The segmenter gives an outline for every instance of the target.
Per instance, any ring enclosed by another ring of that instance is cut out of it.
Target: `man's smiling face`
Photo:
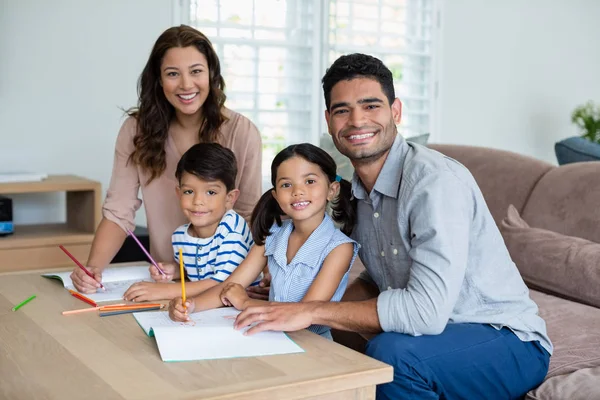
[[[326,118],[330,134],[338,150],[356,163],[370,163],[387,154],[393,143],[397,134],[396,124],[400,123],[402,106],[398,98],[390,105],[378,81],[368,78],[358,77],[350,80],[342,80],[335,84],[331,91],[330,109],[326,111]]]

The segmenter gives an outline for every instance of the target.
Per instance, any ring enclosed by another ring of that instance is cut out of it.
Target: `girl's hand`
[[[75,288],[81,293],[87,294],[94,293],[101,287],[100,283],[102,282],[102,269],[88,266],[87,269],[94,275],[94,279],[90,278],[80,267],[75,267],[73,271],[70,276],[71,279]]]
[[[173,286],[169,285],[149,282],[138,282],[131,285],[123,295],[124,300],[135,302],[139,302],[157,300],[167,300],[172,298]]]
[[[174,265],[176,264],[170,263],[158,263],[158,265],[163,271],[166,275],[162,275],[154,265],[149,266],[149,271],[152,279],[157,282],[169,282],[173,280],[179,278],[179,268]]]
[[[261,300],[269,300],[269,295],[271,279],[271,274],[265,271],[264,276],[258,285],[254,286],[250,286],[245,290],[250,298]]]
[[[247,307],[245,305],[249,298],[243,286],[237,283],[225,283],[222,291],[220,295],[221,302],[226,306],[232,306],[239,310],[243,310]]]
[[[186,322],[190,320],[188,313],[192,313],[195,308],[195,302],[188,299],[185,304],[185,309],[182,303],[182,298],[178,297],[171,300],[169,304],[169,316],[173,321],[180,322]]]

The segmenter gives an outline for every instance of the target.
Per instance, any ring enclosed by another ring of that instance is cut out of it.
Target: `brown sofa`
[[[501,231],[513,259],[531,290],[531,296],[540,308],[540,313],[546,321],[548,333],[554,345],[554,351],[546,379],[540,387],[528,394],[528,399],[600,399],[600,162],[577,163],[559,167],[528,157],[501,150],[457,145],[429,145],[429,147],[459,161],[470,170],[480,187],[492,214]],[[356,336],[335,332],[336,340],[360,350],[364,348]],[[357,276],[364,267],[359,263],[352,269],[352,276]]]

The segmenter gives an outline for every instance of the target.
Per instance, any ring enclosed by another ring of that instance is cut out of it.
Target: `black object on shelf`
[[[123,245],[113,259],[111,263],[135,262],[138,261],[150,262],[142,250],[132,237],[128,236],[127,237]],[[146,227],[136,226],[134,232],[136,236],[148,251],[150,244],[148,231]]]

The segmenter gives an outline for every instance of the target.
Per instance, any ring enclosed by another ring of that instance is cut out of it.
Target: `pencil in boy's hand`
[[[152,257],[139,240],[132,231],[127,228],[128,233],[134,240],[145,254],[151,262],[163,276],[166,276],[165,272],[160,268],[158,264]]]
[[[185,306],[186,300],[185,283],[184,266],[183,259],[182,248],[179,248],[179,256],[180,272],[182,291],[182,302],[183,306],[187,311],[187,307]]]
[[[79,267],[90,277],[95,280],[95,279],[94,275],[79,262],[69,251],[67,251],[65,247],[59,244],[59,248],[68,256],[73,260],[75,264]],[[100,281],[100,285],[103,290],[106,290],[103,284]]]
[[[12,310],[13,312],[16,311],[23,306],[29,302],[36,298],[36,295],[33,295],[31,296],[25,300],[13,307]]]

